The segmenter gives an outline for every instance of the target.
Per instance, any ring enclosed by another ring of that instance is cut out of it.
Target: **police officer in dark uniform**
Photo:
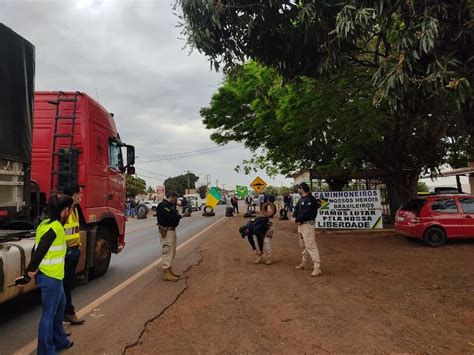
[[[299,185],[298,192],[300,193],[301,197],[296,206],[293,214],[294,218],[294,223],[297,224],[298,228],[299,243],[302,254],[302,263],[295,267],[298,270],[313,268],[312,277],[314,277],[322,275],[320,263],[320,254],[315,239],[315,221],[319,204],[318,200],[311,194],[309,186],[304,182]],[[307,264],[311,259],[313,263],[313,266],[307,266]]]
[[[166,197],[157,207],[157,222],[161,238],[162,252],[162,257],[163,281],[176,281],[180,278],[180,274],[175,274],[172,269],[172,264],[175,257],[176,251],[177,236],[176,235],[176,228],[179,224],[181,217],[176,209],[176,205],[178,196],[176,192],[172,191],[166,192]]]

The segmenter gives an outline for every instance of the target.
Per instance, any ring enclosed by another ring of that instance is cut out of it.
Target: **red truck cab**
[[[39,187],[42,201],[46,202],[51,193],[59,193],[67,184],[76,183],[83,187],[83,197],[81,203],[81,228],[85,233],[87,247],[83,259],[96,275],[104,274],[108,267],[111,252],[118,253],[124,248],[125,222],[125,172],[128,168],[133,174],[134,148],[123,144],[117,131],[112,114],[87,94],[76,92],[36,92],[34,102],[33,140],[31,178]],[[127,147],[127,162],[125,165],[122,153],[122,147]],[[86,260],[86,254],[93,255]]]

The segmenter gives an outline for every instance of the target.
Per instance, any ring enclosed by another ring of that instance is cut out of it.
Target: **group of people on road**
[[[125,202],[125,213],[126,217],[128,217],[135,218],[136,214],[136,208],[137,204],[135,200],[136,199],[130,198]]]
[[[42,312],[39,326],[37,350],[38,354],[53,354],[72,347],[74,343],[69,340],[62,321],[75,325],[85,322],[77,317],[72,301],[71,288],[81,253],[80,220],[79,213],[82,194],[82,187],[76,184],[65,188],[62,194],[50,196],[43,218],[36,231],[35,248],[29,264],[26,268],[24,274],[15,280],[16,286],[23,287],[34,278],[37,286],[41,289],[42,305]],[[298,229],[299,244],[302,256],[301,263],[294,268],[301,270],[312,268],[311,276],[322,275],[319,252],[315,239],[315,220],[318,208],[318,200],[311,194],[308,184],[301,183],[298,190],[301,197],[294,209],[293,220]],[[173,264],[176,254],[177,241],[176,230],[182,217],[177,210],[178,193],[168,190],[165,199],[157,206],[157,221],[162,247],[162,279],[166,281],[176,281],[181,278],[173,269]],[[272,265],[272,249],[273,227],[268,217],[259,217],[239,229],[242,237],[247,239],[258,257],[254,264],[264,263],[268,265]],[[234,195],[231,202],[238,214],[238,200]],[[268,202],[275,201],[274,196],[268,195]],[[258,198],[265,202],[265,197],[262,193]],[[255,245],[254,236],[258,240]]]
[[[15,284],[20,288],[25,286],[34,278],[37,287],[41,289],[42,312],[39,325],[37,349],[37,354],[53,354],[72,347],[74,343],[68,339],[69,334],[65,332],[63,321],[75,325],[84,323],[84,320],[78,319],[72,301],[71,290],[76,268],[79,262],[81,245],[80,230],[79,205],[82,197],[82,187],[75,184],[66,187],[62,194],[51,196],[45,209],[42,220],[36,230],[35,247],[29,264],[25,269],[24,274],[15,280]]]
[[[322,275],[320,256],[315,237],[315,221],[319,205],[318,200],[311,194],[309,186],[303,182],[298,189],[301,198],[294,208],[293,217],[293,222],[297,225],[299,245],[302,257],[301,263],[294,267],[298,270],[312,269],[311,277],[314,277]],[[272,265],[272,241],[274,232],[272,224],[268,217],[259,217],[250,221],[239,229],[242,238],[247,238],[250,244],[252,249],[258,256],[254,263],[259,264],[264,262],[268,265]],[[257,246],[255,243],[255,237],[257,241]]]
[[[298,241],[301,253],[301,262],[294,268],[298,270],[312,269],[311,276],[313,277],[322,275],[320,256],[315,237],[315,221],[319,205],[318,200],[311,194],[309,186],[304,182],[299,185],[298,190],[301,197],[294,208],[293,221],[297,226],[298,234]],[[176,230],[182,217],[176,209],[178,194],[172,191],[168,191],[164,200],[157,207],[157,221],[162,247],[162,280],[167,281],[176,281],[180,279],[180,275],[174,272],[172,267],[176,252],[176,245],[177,241]],[[265,263],[267,265],[272,265],[272,241],[274,233],[272,223],[268,217],[257,217],[239,229],[242,238],[246,238],[257,256],[255,264]],[[268,202],[275,202],[273,195],[268,195]],[[239,201],[235,198],[235,205]],[[234,204],[231,198],[229,203]],[[269,200],[273,196],[273,201]]]

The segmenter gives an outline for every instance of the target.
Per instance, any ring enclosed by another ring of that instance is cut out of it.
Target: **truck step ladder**
[[[47,101],[51,104],[56,106],[55,111],[52,154],[51,185],[50,190],[51,194],[57,193],[61,193],[67,185],[77,183],[77,167],[79,150],[74,145],[74,140],[76,116],[78,97],[82,95],[80,92],[76,91],[73,98],[59,90],[56,101]],[[59,121],[69,121],[71,125],[59,125]],[[70,110],[70,103],[73,103],[72,108],[72,112],[65,113],[66,109]]]

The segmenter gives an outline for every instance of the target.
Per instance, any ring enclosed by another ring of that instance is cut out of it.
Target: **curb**
[[[340,235],[350,234],[365,235],[370,234],[368,235],[375,234],[394,234],[396,233],[395,229],[391,228],[386,228],[388,229],[366,229],[362,230],[356,229],[335,230],[329,229],[316,229],[316,234],[325,235],[331,234]]]

